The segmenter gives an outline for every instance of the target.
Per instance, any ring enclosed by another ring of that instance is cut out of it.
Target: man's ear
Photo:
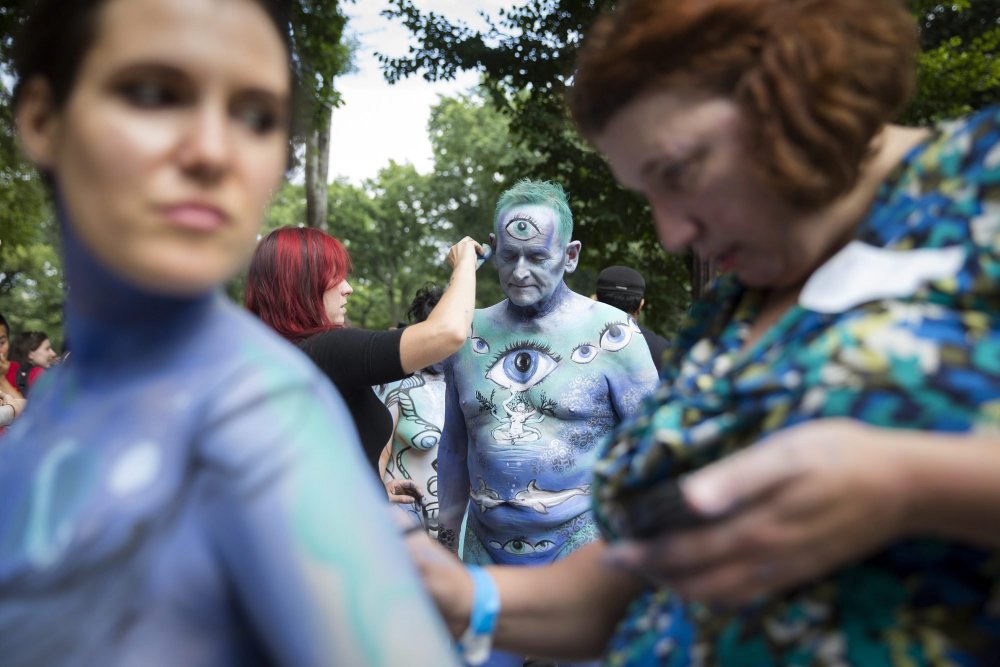
[[[42,170],[49,170],[53,167],[54,157],[55,138],[58,128],[58,117],[51,88],[48,82],[38,76],[25,83],[20,93],[16,110],[16,123],[21,145],[28,159]]]
[[[638,306],[636,310],[635,314],[636,318],[641,312],[646,302],[645,301],[644,297],[642,297]]]
[[[565,273],[572,273],[577,267],[582,246],[581,241],[571,241],[566,246],[566,250]]]

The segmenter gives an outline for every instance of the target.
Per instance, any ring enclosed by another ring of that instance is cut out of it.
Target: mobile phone
[[[632,538],[647,538],[676,529],[685,529],[707,524],[719,518],[700,515],[690,506],[685,498],[679,482],[675,478],[658,482],[647,488],[626,491],[618,495],[614,502],[618,511],[614,512],[616,525],[621,539]]]

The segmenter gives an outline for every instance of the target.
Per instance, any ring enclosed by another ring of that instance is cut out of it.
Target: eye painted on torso
[[[529,341],[517,342],[496,356],[487,372],[486,377],[501,386],[515,392],[523,392],[540,382],[556,368],[561,360],[548,346]]]
[[[509,236],[515,239],[524,241],[530,240],[536,237],[541,233],[535,222],[529,217],[522,215],[516,215],[506,224],[505,229]]]
[[[428,429],[417,434],[412,437],[411,440],[414,445],[421,449],[430,449],[438,445],[440,436],[440,432],[436,430],[432,430]]]
[[[584,343],[575,347],[571,355],[571,360],[580,364],[585,364],[589,363],[595,359],[599,351],[597,347],[588,343]]]
[[[522,538],[515,538],[502,543],[495,541],[490,541],[490,546],[497,549],[501,549],[506,552],[515,555],[526,555],[534,553],[544,553],[554,548],[555,544],[552,540],[541,540],[534,544]]]
[[[490,351],[490,346],[483,338],[475,336],[471,338],[472,349],[475,354],[483,355]]]
[[[633,333],[631,328],[624,322],[609,322],[602,331],[600,337],[600,347],[605,350],[610,351],[617,351],[627,346],[631,340]]]

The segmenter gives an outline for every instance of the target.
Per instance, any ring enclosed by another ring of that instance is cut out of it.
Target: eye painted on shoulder
[[[515,538],[502,543],[495,541],[490,541],[490,546],[496,549],[501,549],[506,552],[515,555],[528,555],[534,553],[542,553],[551,550],[555,545],[553,541],[549,540],[542,540],[534,544],[522,538]]]
[[[531,218],[521,215],[516,215],[506,224],[505,229],[512,238],[523,241],[531,240],[539,235],[540,231],[535,223]]]
[[[571,360],[580,364],[585,364],[589,363],[595,359],[599,351],[597,347],[588,343],[584,343],[575,347],[571,355]]]
[[[551,373],[561,361],[561,357],[553,352],[549,346],[529,341],[522,341],[514,344],[496,356],[487,372],[486,377],[502,387],[515,392],[523,392],[536,385]]]
[[[489,344],[481,337],[475,336],[471,338],[472,349],[474,353],[480,355],[487,354],[490,350]]]
[[[600,347],[605,350],[613,352],[621,349],[627,346],[631,340],[633,333],[630,327],[624,322],[609,322],[602,331],[600,337]]]

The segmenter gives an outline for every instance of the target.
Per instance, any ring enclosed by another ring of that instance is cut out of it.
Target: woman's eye
[[[543,350],[526,347],[511,350],[496,360],[487,372],[486,377],[501,386],[515,392],[522,392],[537,384],[552,372],[558,365],[559,359],[555,358]]]
[[[125,84],[121,87],[121,93],[128,102],[137,107],[147,109],[153,109],[171,106],[178,103],[181,98],[179,93],[166,84],[156,81],[138,81]]]
[[[617,351],[628,345],[632,338],[633,333],[631,329],[627,324],[623,323],[612,322],[607,325],[601,335],[600,344],[601,348],[608,351]]]
[[[253,132],[257,134],[266,134],[274,130],[278,125],[278,114],[271,109],[259,106],[249,105],[235,109],[234,115],[238,120]]]
[[[474,337],[471,339],[472,345],[472,349],[475,354],[480,354],[480,355],[488,353],[490,350],[489,344],[481,337]]]
[[[571,360],[577,363],[584,364],[590,363],[597,355],[599,351],[598,348],[593,345],[587,344],[576,346],[571,355]]]

